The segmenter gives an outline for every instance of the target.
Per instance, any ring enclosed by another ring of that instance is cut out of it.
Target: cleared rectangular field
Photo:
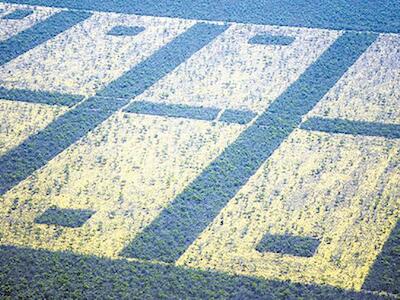
[[[0,86],[11,89],[21,89],[38,90],[92,96],[98,91],[140,62],[194,24],[194,21],[115,14],[94,13],[91,17],[79,23],[48,41],[32,49],[0,67]],[[118,36],[107,33],[117,26],[144,27],[143,31],[134,36]]]
[[[329,118],[336,118],[359,121],[364,121],[385,123],[400,124],[400,49],[400,35],[396,34],[381,34],[377,40],[348,71],[329,92],[306,118],[318,116]]]
[[[31,177],[3,196],[0,215],[0,227],[1,243],[54,250],[72,250],[78,253],[94,254],[116,258],[123,248],[136,234],[150,223],[161,210],[219,154],[229,143],[233,142],[242,129],[241,125],[214,125],[208,122],[133,115],[118,113],[86,137],[59,155]],[[80,228],[67,228],[50,225],[35,224],[35,219],[52,206],[59,208],[88,209],[97,212]]]
[[[400,140],[389,141],[383,138],[357,137],[346,135],[334,135],[297,130],[292,134],[228,204],[178,261],[179,265],[208,269],[216,269],[232,273],[262,277],[268,279],[291,280],[297,282],[327,284],[349,289],[360,289],[371,266],[400,216]],[[300,257],[292,255],[269,252],[263,253],[255,250],[265,233],[317,238],[320,242],[315,254],[310,257]]]

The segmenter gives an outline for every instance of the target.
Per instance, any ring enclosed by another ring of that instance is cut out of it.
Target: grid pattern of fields
[[[250,12],[255,2],[249,1],[248,13],[238,10],[243,1],[237,3],[233,12],[203,15],[196,0],[190,13],[182,0],[174,11],[166,6],[154,7],[148,0],[141,4],[99,3],[97,8],[92,1],[15,0],[0,4],[0,296],[6,298],[234,298],[400,298],[400,108],[400,35],[390,11],[377,10],[376,14],[388,21],[359,20],[349,23],[341,19],[321,21],[311,13],[309,20],[293,19],[284,13],[279,21],[267,13],[260,15]],[[293,9],[299,4],[282,1],[282,5]]]

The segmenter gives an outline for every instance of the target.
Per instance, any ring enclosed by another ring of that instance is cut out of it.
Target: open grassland
[[[11,102],[7,100],[0,100],[0,108],[1,112],[0,117],[0,154],[4,154],[6,151],[11,149],[19,144],[29,136],[37,132],[53,121],[56,117],[65,112],[66,108],[62,107],[57,107],[39,104],[35,104],[20,102]]]
[[[392,123],[396,124],[400,124],[400,113],[399,106],[400,92],[399,88],[400,82],[400,36],[396,34],[381,34],[377,40],[349,70],[327,94],[316,107],[308,116],[312,117],[317,116],[343,119],[359,121],[380,122],[388,124]]]

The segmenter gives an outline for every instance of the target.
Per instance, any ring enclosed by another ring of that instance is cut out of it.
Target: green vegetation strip
[[[84,0],[7,0],[5,2],[56,7],[75,9],[137,14],[141,15],[170,17],[192,19],[272,25],[307,27],[333,29],[400,33],[400,0],[372,0],[368,1],[354,0],[321,0],[317,1],[307,0],[195,0],[146,0],[136,1],[116,0],[110,1]]]
[[[215,119],[218,115],[219,109],[213,108],[208,108],[192,106],[177,104],[165,104],[152,102],[142,101],[137,101],[139,102],[134,102],[130,105],[123,111],[127,112],[132,113],[154,115],[172,117],[186,118],[202,120],[206,120],[210,121]]]
[[[192,106],[180,104],[169,104],[144,101],[135,101],[123,110],[126,112],[131,113],[153,115],[169,117],[193,119],[211,121],[216,120],[221,109],[217,108],[209,107]],[[256,115],[256,114],[250,111],[236,110],[228,109],[223,111],[219,121],[228,123],[245,124],[251,121]]]
[[[62,106],[72,106],[85,98],[83,96],[77,95],[63,94],[55,92],[38,91],[34,91],[23,89],[7,89],[3,87],[0,87],[0,99],[26,102],[33,103],[37,103]]]
[[[145,28],[144,27],[134,26],[115,26],[107,33],[108,35],[119,36],[133,36],[137,35],[145,30]]]
[[[327,286],[309,285],[239,276],[235,276],[219,272],[197,270],[179,267],[172,265],[161,265],[142,262],[129,262],[125,260],[111,260],[99,257],[78,255],[68,252],[54,252],[7,246],[0,246],[0,298],[4,299],[383,299],[363,291],[359,292],[347,291]]]
[[[33,12],[33,10],[16,10],[2,17],[2,19],[17,20],[23,19],[24,18],[32,14]]]
[[[91,13],[86,12],[68,11],[62,11],[53,15],[41,22],[11,37],[4,41],[0,41],[0,66],[10,61],[18,56],[43,43],[91,16]]]
[[[248,123],[256,117],[256,113],[255,113],[251,111],[240,110],[226,109],[222,114],[219,120],[219,121],[229,123],[246,124]]]
[[[314,117],[309,119],[300,125],[301,129],[317,131],[331,133],[336,133],[356,135],[371,136],[383,137],[388,138],[400,138],[400,124],[389,124],[373,122],[359,121],[354,121],[342,119],[333,119]]]
[[[155,220],[139,234],[135,238],[120,254],[126,257],[136,258],[168,262],[175,262],[186,250],[218,214],[227,203],[271,155],[289,135],[295,129],[300,125],[303,116],[309,112],[335,84],[348,69],[375,40],[378,35],[369,33],[345,32],[282,94],[270,105],[268,109],[257,118],[255,122],[242,133],[235,142],[229,145],[219,157],[215,160],[165,208]]]

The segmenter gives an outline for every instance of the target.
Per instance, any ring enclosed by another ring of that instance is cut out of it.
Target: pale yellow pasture
[[[162,46],[172,40],[195,23],[194,21],[108,13],[94,13],[90,18],[78,24],[0,67],[0,85],[9,88],[18,88],[85,95],[89,96],[94,95],[96,91],[104,87],[156,51]],[[106,34],[115,26],[136,26],[146,28],[136,36],[114,36]]]
[[[343,288],[360,289],[367,274],[392,229],[400,216],[400,141],[379,138],[333,135],[296,130],[237,194],[190,247],[178,261],[179,265],[204,269],[214,269],[231,273],[255,276],[267,279],[287,280],[304,283],[327,284]],[[313,257],[302,257],[268,252],[260,254],[255,248],[266,233],[273,234],[302,236],[319,238],[321,243]]]
[[[330,118],[339,118],[351,120],[390,123],[400,123],[400,43],[400,35],[394,34],[381,34],[375,43],[369,47],[366,51],[348,71],[336,84],[308,116],[322,116]]]
[[[234,140],[242,129],[240,125],[231,125],[215,124],[208,122],[118,113],[94,131],[56,157],[40,170],[8,192],[0,202],[0,243],[53,250],[72,250],[76,252],[111,257],[117,257],[123,247],[133,239],[137,233],[144,229],[174,197],[178,194],[230,143]],[[33,220],[51,206],[76,209],[91,209],[97,212],[80,228],[63,228],[53,225],[37,225]]]
[[[230,28],[220,35],[216,39],[196,53],[189,59],[142,94],[138,99],[169,103],[181,103],[198,106],[207,106],[223,108],[252,110],[256,112],[261,112],[267,108],[269,104],[302,74],[310,64],[316,60],[334,41],[342,33],[335,31],[313,29],[267,26],[257,25],[231,24]],[[250,39],[259,34],[294,37],[294,42],[288,46],[265,45],[256,45],[248,43]]]
[[[0,100],[0,155],[20,144],[23,141],[29,136],[37,132],[53,121],[57,117],[68,109],[64,107],[45,105],[46,104],[36,104],[4,100]]]

